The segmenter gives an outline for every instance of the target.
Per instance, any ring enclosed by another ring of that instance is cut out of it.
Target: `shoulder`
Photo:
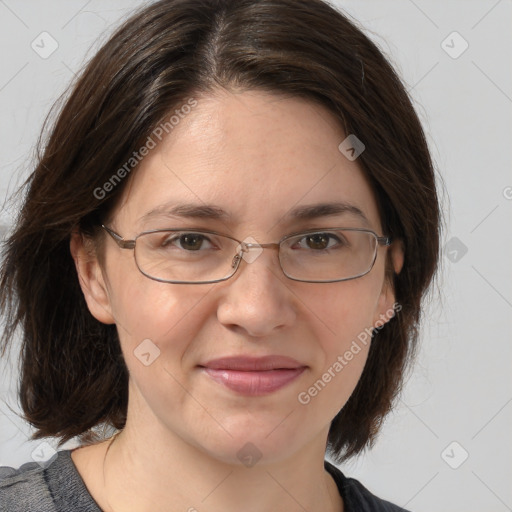
[[[410,512],[405,509],[397,505],[391,503],[376,496],[367,489],[362,483],[355,479],[347,477],[335,466],[327,461],[324,461],[325,468],[333,477],[337,485],[344,502],[345,508],[345,512]]]
[[[99,508],[89,493],[72,460],[70,450],[61,450],[48,462],[43,466],[33,462],[25,464],[18,469],[0,467],[0,512],[67,512],[71,510],[75,512],[101,512]]]
[[[54,512],[55,510],[48,485],[45,476],[45,469],[37,463],[34,462],[25,464],[18,469],[7,467],[0,467],[0,512],[24,512],[34,510],[41,512]]]

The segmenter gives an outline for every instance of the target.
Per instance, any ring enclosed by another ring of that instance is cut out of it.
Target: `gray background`
[[[509,432],[512,418],[512,383],[510,378],[512,298],[512,240],[510,229],[512,202],[511,143],[512,139],[511,1],[352,0],[335,2],[358,21],[395,64],[408,87],[427,131],[436,165],[444,181],[443,203],[447,222],[443,243],[444,253],[439,283],[441,295],[432,294],[424,319],[421,352],[396,410],[387,420],[375,449],[342,467],[346,473],[362,480],[374,493],[417,512],[479,510],[489,512],[512,510],[512,444]],[[32,1],[0,0],[0,39],[1,43],[0,92],[0,225],[8,227],[15,207],[4,205],[4,198],[9,196],[30,170],[34,145],[47,112],[88,57],[139,1],[92,0]],[[18,466],[30,459],[40,442],[29,442],[30,428],[16,416],[15,365],[4,363],[0,368],[0,465]],[[33,40],[41,52],[51,50],[51,40],[40,41],[44,30],[59,44],[55,52],[44,59],[30,47]],[[47,451],[56,444],[51,438],[42,449]]]

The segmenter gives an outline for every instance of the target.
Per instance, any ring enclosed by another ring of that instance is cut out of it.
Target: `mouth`
[[[203,373],[214,381],[237,393],[249,396],[259,396],[268,394],[283,388],[295,380],[306,370],[306,366],[291,358],[283,356],[267,356],[258,358],[242,356],[236,356],[213,360],[198,366]]]

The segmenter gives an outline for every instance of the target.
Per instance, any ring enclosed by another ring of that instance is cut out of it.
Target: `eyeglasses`
[[[163,229],[148,231],[138,234],[134,240],[127,240],[106,226],[101,225],[121,249],[133,249],[136,264],[141,273],[151,279],[166,283],[189,284],[200,284],[220,282],[228,279],[234,275],[243,259],[250,263],[256,259],[265,247],[278,249],[278,257],[281,268],[287,278],[297,281],[317,283],[345,281],[361,277],[370,272],[376,260],[378,245],[389,246],[392,238],[385,236],[379,236],[369,229],[347,228],[316,229],[291,234],[284,237],[277,243],[260,244],[251,238],[241,241],[218,232],[205,230]]]

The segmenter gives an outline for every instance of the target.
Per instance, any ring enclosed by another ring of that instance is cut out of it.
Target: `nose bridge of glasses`
[[[255,242],[247,242],[243,241],[245,242],[241,242],[241,250],[245,252],[249,249],[254,248],[275,248],[275,249],[279,248],[280,243],[268,243],[262,244]]]
[[[236,269],[243,258],[244,260],[243,253],[249,253],[250,250],[253,249],[260,251],[265,248],[270,248],[279,250],[280,244],[278,243],[265,243],[261,244],[257,242],[247,242],[243,241],[238,244],[237,248],[237,252],[233,258],[231,264],[232,268]]]

